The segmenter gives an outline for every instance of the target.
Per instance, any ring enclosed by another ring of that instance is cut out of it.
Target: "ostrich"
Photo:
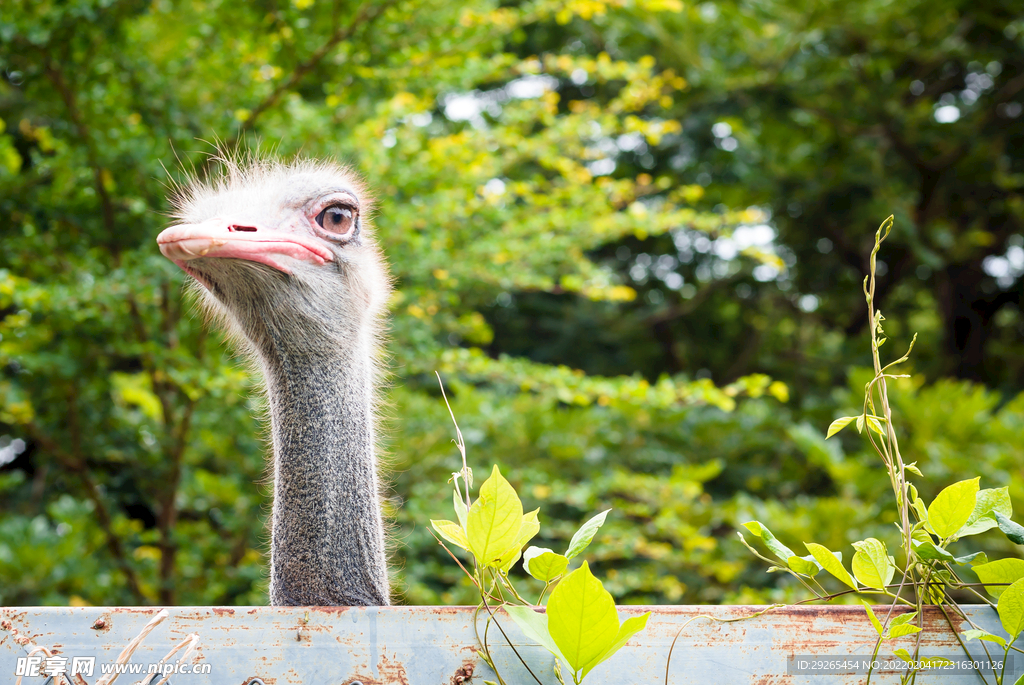
[[[202,304],[253,359],[262,372],[270,414],[273,455],[273,502],[271,532],[270,600],[272,605],[389,605],[389,589],[375,450],[375,398],[381,318],[391,288],[386,266],[374,242],[366,216],[369,208],[363,185],[351,171],[332,163],[301,161],[286,164],[257,160],[222,160],[226,173],[208,184],[195,180],[180,188],[173,202],[179,223],[164,230],[157,239],[161,252],[190,275]]]

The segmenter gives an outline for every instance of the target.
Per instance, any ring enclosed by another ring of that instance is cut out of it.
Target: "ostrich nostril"
[[[256,232],[257,228],[253,226],[233,225],[228,227],[230,231],[251,232]]]

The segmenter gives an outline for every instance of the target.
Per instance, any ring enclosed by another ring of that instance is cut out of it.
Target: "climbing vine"
[[[762,521],[751,520],[742,525],[772,556],[763,555],[738,531],[739,539],[754,555],[770,564],[769,572],[788,573],[814,596],[806,601],[831,601],[857,594],[876,633],[872,662],[886,646],[905,667],[900,683],[913,683],[923,671],[950,665],[948,659],[921,654],[925,606],[938,606],[966,655],[968,641],[979,640],[989,661],[996,685],[1003,685],[1010,651],[1024,653],[1016,644],[1024,629],[1024,560],[1013,558],[990,560],[984,551],[953,551],[955,543],[997,527],[1012,542],[1024,546],[1024,528],[1011,520],[1012,508],[1008,487],[981,489],[979,477],[953,483],[926,505],[910,477],[925,478],[921,469],[901,453],[889,399],[889,382],[910,377],[894,370],[909,360],[916,335],[903,356],[883,366],[879,351],[887,340],[883,327],[884,316],[875,307],[877,256],[894,223],[891,215],[878,229],[863,287],[871,329],[871,346],[874,374],[865,387],[862,414],[837,418],[828,428],[826,440],[851,425],[866,437],[886,469],[895,498],[897,526],[900,532],[901,562],[889,553],[885,541],[872,537],[852,543],[854,551],[848,571],[841,552],[813,542],[804,542],[808,555],[800,556],[778,539]],[[431,520],[434,530],[479,591],[478,615],[485,611],[483,631],[478,633],[480,655],[504,684],[491,653],[489,633],[493,624],[515,651],[499,620],[502,611],[530,638],[555,655],[554,676],[564,685],[561,663],[565,662],[576,685],[646,626],[651,612],[620,622],[612,598],[586,562],[569,572],[570,563],[588,547],[610,510],[599,512],[579,528],[563,553],[526,544],[540,531],[539,510],[524,513],[518,494],[495,465],[472,501],[473,473],[466,463],[465,443],[456,422],[457,443],[464,465],[452,475],[455,521]],[[974,624],[953,594],[965,594],[994,608],[1006,635],[993,634]],[[545,585],[534,603],[519,594],[509,573],[521,558],[524,571]],[[842,583],[843,589],[830,593],[821,582],[822,570]],[[445,543],[469,553],[472,568],[462,565]],[[863,597],[887,600],[885,612],[876,612]],[[671,649],[666,664],[666,685],[670,681]],[[758,616],[785,605],[778,604],[747,617]],[[989,683],[986,673],[974,666],[980,680]],[[522,661],[538,685],[541,679]]]
[[[908,361],[917,335],[911,340],[907,353],[883,366],[879,351],[887,340],[882,323],[886,319],[875,307],[877,255],[893,227],[892,215],[879,226],[870,258],[870,270],[863,287],[871,330],[873,377],[865,386],[862,414],[837,418],[829,427],[825,438],[830,438],[852,424],[865,436],[887,470],[895,500],[902,561],[890,554],[884,541],[871,537],[852,543],[854,551],[848,571],[842,553],[813,542],[804,542],[808,555],[800,556],[776,538],[765,524],[755,520],[742,524],[773,556],[762,555],[738,531],[739,539],[758,557],[770,564],[769,572],[787,572],[813,594],[815,600],[830,601],[849,594],[885,599],[889,607],[879,616],[866,601],[860,599],[877,634],[872,658],[885,646],[907,666],[900,683],[914,682],[921,671],[950,664],[948,660],[921,655],[924,606],[937,606],[966,654],[968,641],[979,639],[994,668],[995,685],[1003,685],[1009,652],[1024,652],[1016,643],[1024,630],[1024,560],[1017,558],[990,560],[984,551],[954,551],[953,546],[970,537],[997,527],[1014,543],[1024,546],[1024,528],[1011,520],[1012,510],[1008,487],[981,489],[979,476],[946,486],[927,506],[910,477],[926,477],[915,461],[907,462],[901,452],[889,400],[888,383],[911,376],[894,372],[896,367]],[[953,593],[965,594],[996,609],[1006,636],[995,635],[975,625],[962,609]],[[840,592],[828,592],[817,578],[822,570],[845,586]],[[974,668],[982,682],[989,682],[982,670]],[[971,628],[957,631],[963,622]],[[972,574],[980,582],[969,582]],[[904,606],[910,611],[895,611]]]
[[[446,542],[470,554],[472,558],[472,571],[451,554],[479,591],[480,603],[474,615],[474,626],[482,610],[486,613],[484,631],[477,630],[480,656],[496,674],[500,685],[507,685],[490,652],[489,631],[493,624],[515,651],[496,614],[501,610],[531,639],[542,645],[555,657],[554,676],[564,685],[561,663],[567,664],[574,684],[580,684],[590,671],[617,652],[630,638],[646,627],[650,612],[620,622],[613,598],[585,561],[576,570],[568,571],[570,563],[588,547],[608,514],[606,510],[589,519],[576,531],[564,553],[534,546],[523,549],[540,531],[539,509],[524,513],[522,503],[515,489],[502,475],[496,464],[480,487],[475,502],[470,498],[474,472],[467,466],[465,442],[456,422],[457,444],[463,463],[462,470],[452,473],[454,509],[457,521],[431,519],[431,525],[443,541],[438,541],[449,551]],[[508,573],[521,558],[525,572],[545,584],[535,604],[519,593]],[[516,651],[517,655],[537,684],[542,682]],[[542,602],[551,589],[545,611]]]

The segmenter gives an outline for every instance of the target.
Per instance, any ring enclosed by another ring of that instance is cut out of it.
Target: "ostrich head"
[[[370,203],[362,183],[350,170],[331,163],[301,161],[287,165],[257,160],[244,164],[225,160],[225,175],[212,183],[193,182],[183,187],[174,201],[180,223],[163,231],[157,238],[162,253],[195,279],[203,305],[220,318],[231,333],[261,352],[278,344],[295,352],[316,351],[320,346],[343,342],[337,336],[347,337],[363,327],[372,335],[389,293],[388,274],[371,234],[368,218]],[[301,330],[304,336],[287,335],[274,339],[277,332]]]
[[[372,238],[367,218],[369,204],[362,185],[350,171],[334,164],[313,162],[282,164],[258,161],[243,164],[227,161],[225,175],[211,183],[194,182],[181,189],[175,203],[180,222],[158,236],[159,249],[193,278],[202,301],[253,357],[265,378],[274,450],[274,501],[272,518],[270,599],[273,605],[383,605],[390,601],[375,451],[375,396],[379,320],[390,290],[386,268]]]

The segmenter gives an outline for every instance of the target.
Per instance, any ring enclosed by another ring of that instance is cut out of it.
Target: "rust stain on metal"
[[[466,662],[457,670],[450,680],[450,685],[463,685],[473,678],[475,667],[474,663],[470,662]]]
[[[377,667],[380,678],[375,678],[363,674],[357,675],[345,682],[350,685],[356,683],[360,683],[363,685],[411,685],[404,665],[401,661],[388,659],[386,655],[382,655]]]
[[[465,608],[460,606],[433,606],[429,607],[425,607],[430,615],[449,617],[460,617],[465,615]]]
[[[76,673],[74,677],[74,681],[75,685],[88,685],[84,678],[80,673]]]
[[[787,675],[765,675],[761,676],[752,676],[750,683],[750,685],[783,685],[794,682],[793,681],[792,677]]]
[[[164,636],[176,643],[185,633],[199,633],[202,645],[192,659],[203,660],[208,652],[220,679],[245,685],[288,685],[292,683],[338,685],[472,685],[492,676],[475,651],[472,607],[294,607],[203,607],[171,609]],[[716,673],[715,682],[731,685],[791,685],[804,679],[785,675],[784,657],[789,654],[836,654],[869,652],[876,636],[861,605],[777,608],[754,617],[764,606],[699,606],[619,607],[622,618],[650,610],[654,613],[646,631],[628,642],[623,651],[625,668],[609,668],[587,679],[598,685],[660,682],[664,675],[664,655],[682,627],[671,665],[691,663],[690,682],[701,681],[700,674]],[[0,608],[0,671],[29,644],[52,645],[73,654],[82,641],[91,647],[116,652],[157,609],[153,608]],[[927,645],[941,653],[958,646],[940,610],[928,607],[923,616]],[[515,646],[529,646],[523,655],[533,665],[551,664],[547,653],[499,616]],[[997,616],[987,607],[965,607],[966,615],[983,626],[998,630]],[[874,610],[880,619],[889,612],[888,605]],[[714,670],[727,662],[732,668],[719,673]],[[906,609],[895,609],[889,618],[905,613]],[[76,677],[68,685],[87,685]]]
[[[310,607],[309,611],[312,613],[323,614],[329,616],[333,615],[335,616],[340,615],[352,609],[352,607],[342,606],[335,607]]]

